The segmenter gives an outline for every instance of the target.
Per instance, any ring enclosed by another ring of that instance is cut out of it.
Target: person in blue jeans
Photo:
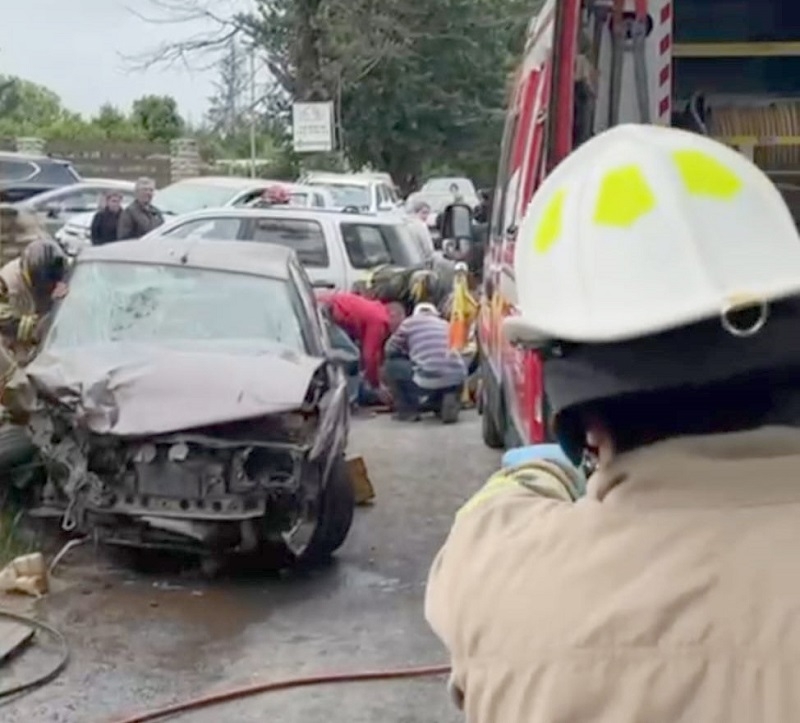
[[[386,342],[382,376],[392,395],[396,418],[405,421],[417,421],[422,411],[435,411],[446,424],[457,421],[461,405],[460,392],[467,375],[466,365],[460,354],[449,347],[449,326],[432,304],[423,303],[417,305],[412,316],[405,319]]]

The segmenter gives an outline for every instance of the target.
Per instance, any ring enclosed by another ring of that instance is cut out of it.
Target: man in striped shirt
[[[449,347],[449,326],[432,304],[423,303],[416,307],[412,316],[405,319],[386,342],[383,375],[386,383],[392,394],[397,419],[417,421],[421,410],[420,403],[422,399],[426,400],[424,408],[438,413],[444,423],[456,422],[460,408],[460,390],[466,378],[467,370],[461,355]]]

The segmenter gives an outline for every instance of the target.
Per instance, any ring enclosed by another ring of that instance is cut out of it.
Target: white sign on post
[[[301,103],[293,103],[292,112],[293,138],[293,147],[296,152],[329,152],[333,150],[334,124],[333,102],[315,102]]]

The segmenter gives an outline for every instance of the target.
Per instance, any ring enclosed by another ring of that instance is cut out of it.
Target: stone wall
[[[0,138],[0,150],[9,150],[27,154],[47,154],[71,161],[80,174],[86,177],[103,177],[133,180],[143,176],[153,177],[159,188],[180,179],[198,176],[202,171],[202,162],[196,140],[190,138],[178,139],[171,143],[143,142],[66,140],[48,141],[38,138]]]
[[[202,163],[198,147],[197,140],[190,138],[182,138],[172,141],[170,148],[170,174],[172,182],[200,175]]]

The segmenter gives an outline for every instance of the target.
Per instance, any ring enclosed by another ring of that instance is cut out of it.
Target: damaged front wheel
[[[296,558],[297,562],[307,564],[316,564],[327,561],[343,544],[349,532],[354,515],[355,495],[347,464],[342,455],[333,464],[327,484],[322,493],[316,525],[310,540],[305,548]]]

